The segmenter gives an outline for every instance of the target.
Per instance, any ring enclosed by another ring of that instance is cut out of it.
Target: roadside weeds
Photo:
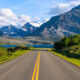
[[[19,50],[15,52],[14,52],[12,56],[8,56],[0,57],[0,64],[2,64],[9,61],[19,57],[20,56],[25,54],[29,52],[31,50]]]
[[[70,58],[66,56],[56,52],[50,49],[48,51],[61,58],[75,65],[80,68],[80,59],[72,58]]]

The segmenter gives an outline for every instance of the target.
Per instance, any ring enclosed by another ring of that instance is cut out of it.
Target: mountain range
[[[38,28],[34,26],[28,22],[29,23],[25,23],[27,24],[23,25],[21,29],[27,33],[27,35],[33,32]]]
[[[27,23],[24,25],[19,29],[14,26],[10,24],[11,25],[1,27],[0,30],[1,34],[0,32],[1,36],[3,35],[4,36],[17,37],[24,37],[28,35],[37,29],[38,28],[34,26],[29,23]]]
[[[80,34],[80,5],[73,8],[73,9],[63,14],[56,16],[52,17],[49,21],[43,24],[35,31],[31,34],[29,35],[32,36],[39,36],[44,38],[44,37],[53,39],[54,41],[58,40],[63,37],[66,36],[75,35],[76,34]]]
[[[51,17],[52,18],[48,21],[42,24],[39,28],[32,25],[33,24],[27,23],[24,25],[19,29],[12,25],[6,26],[0,28],[1,36],[3,33],[4,37],[6,34],[6,36],[19,37],[31,36],[33,36],[37,37],[35,36],[46,38],[51,39],[55,41],[59,40],[60,39],[65,36],[75,35],[76,34],[80,34],[80,5],[79,5],[75,7],[69,11],[60,15]]]

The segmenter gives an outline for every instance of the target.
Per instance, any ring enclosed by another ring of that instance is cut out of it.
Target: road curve
[[[77,67],[58,57],[54,55],[46,50],[42,49],[44,50],[34,50],[29,52],[18,58],[8,62],[0,65],[0,80],[80,80],[80,68]]]

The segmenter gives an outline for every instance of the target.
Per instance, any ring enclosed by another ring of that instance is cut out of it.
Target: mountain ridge
[[[11,24],[6,26],[2,26],[0,29],[0,32],[4,33],[3,34],[3,36],[7,36],[16,37],[24,37],[33,32],[34,31],[31,32],[29,31],[31,27],[36,29],[35,30],[37,29],[37,28],[29,23],[27,23],[22,26],[23,27],[21,28],[17,28],[16,26],[12,25]],[[25,32],[22,28],[24,28],[26,28],[26,30]],[[27,24],[29,25],[26,25]],[[34,29],[33,29],[33,30],[34,30]]]
[[[54,16],[47,22],[41,25],[40,28],[35,31],[31,34],[29,35],[32,36],[37,36],[51,38],[55,39],[59,39],[65,36],[75,35],[76,34],[80,34],[80,5],[78,6],[73,8],[69,11],[60,15],[56,16]]]
[[[73,8],[69,11],[60,15],[51,17],[52,18],[48,21],[44,23],[39,27],[38,28],[29,23],[24,24],[22,27],[22,28],[19,29],[14,26],[15,27],[15,31],[14,28],[11,30],[10,31],[11,28],[9,27],[14,25],[11,25],[5,28],[7,28],[6,30],[4,27],[0,28],[0,32],[1,30],[4,34],[5,35],[15,37],[13,36],[17,37],[15,36],[20,37],[31,36],[35,36],[36,38],[36,36],[46,39],[51,39],[55,41],[59,40],[63,37],[65,36],[69,36],[77,34],[80,34],[80,5],[77,6]],[[12,35],[13,34],[10,33],[17,33]]]

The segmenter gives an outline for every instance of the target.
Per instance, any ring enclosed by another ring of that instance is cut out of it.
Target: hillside
[[[22,38],[10,37],[0,37],[0,44],[19,44],[17,45],[24,44],[30,45],[39,44],[46,44],[44,45],[49,44],[53,44],[53,42],[48,40],[44,41],[46,40],[39,38],[41,37],[30,37]]]
[[[0,36],[4,36],[15,37],[24,37],[35,31],[35,30],[38,28],[34,26],[28,22],[29,23],[24,24],[21,28],[17,28],[16,26],[9,24],[11,25],[8,25],[0,27]]]
[[[45,37],[51,39],[55,40],[53,41],[59,40],[63,37],[66,36],[75,35],[76,34],[80,34],[80,5],[74,8],[70,11],[60,15],[53,17],[47,22],[41,25],[40,28],[32,33],[31,36],[39,36],[44,38]]]

